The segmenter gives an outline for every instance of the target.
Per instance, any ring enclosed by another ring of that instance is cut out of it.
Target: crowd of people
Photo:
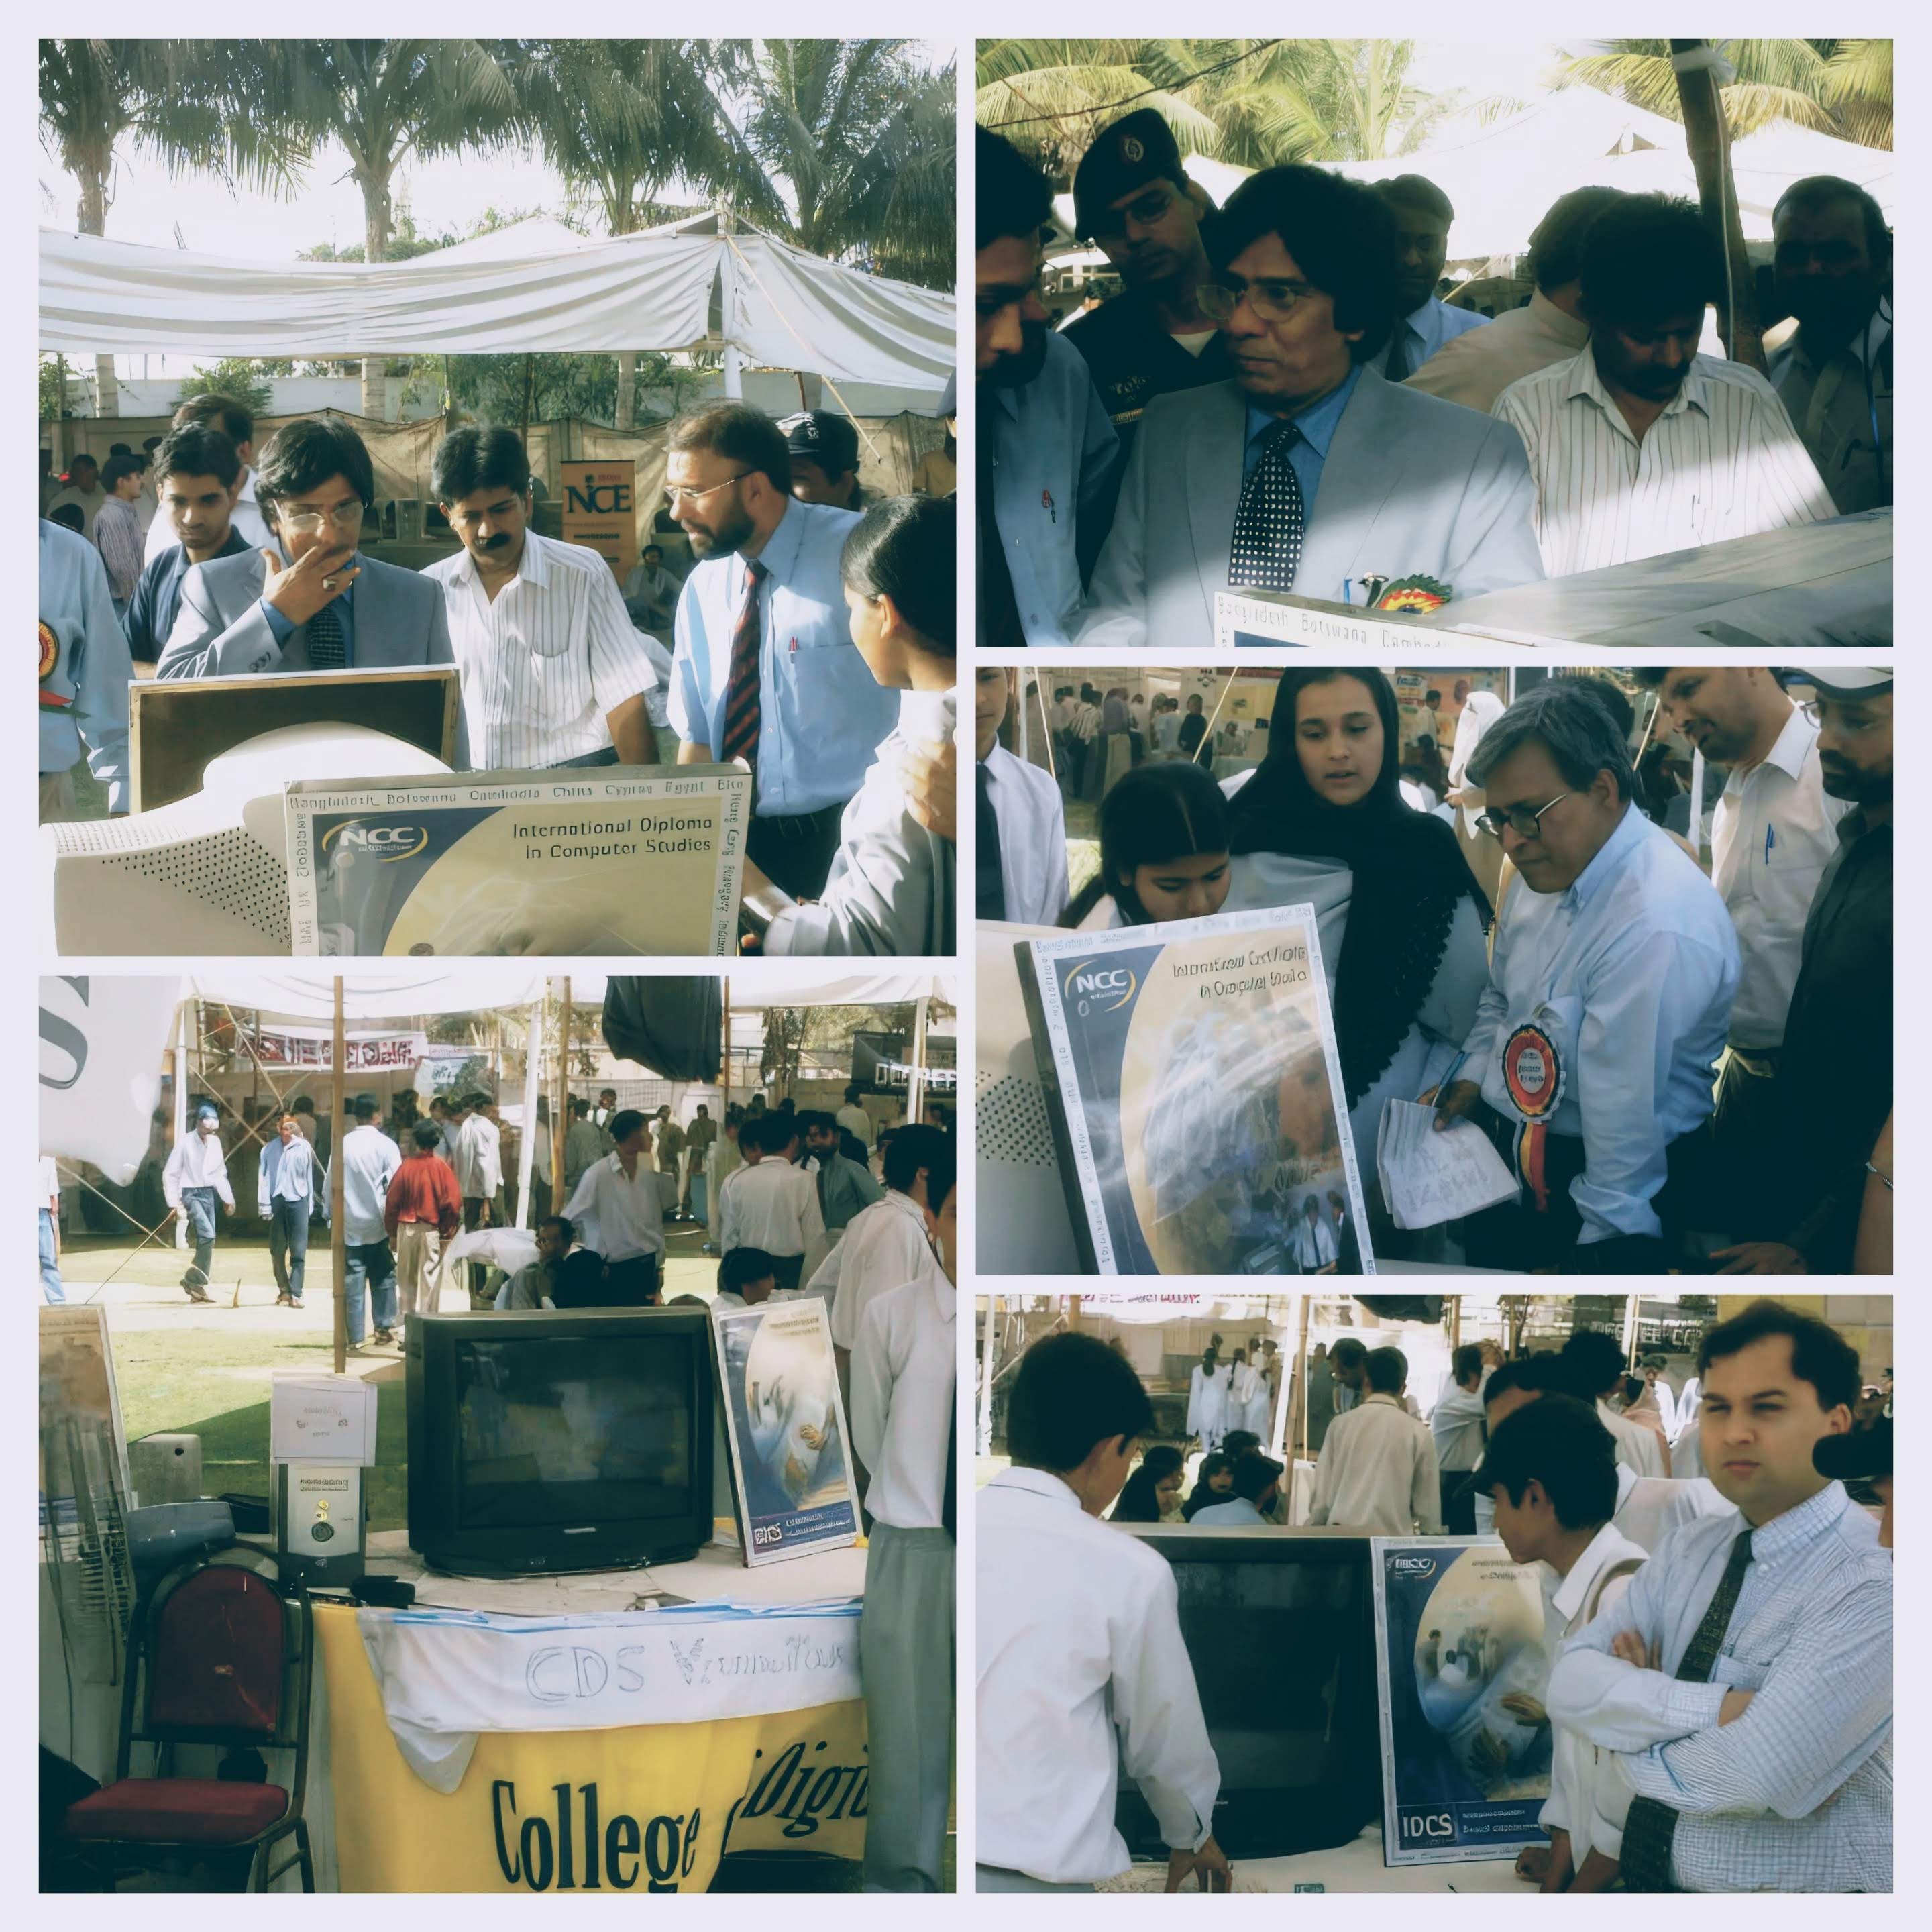
[[[253,416],[232,398],[206,394],[184,403],[151,454],[75,459],[66,488],[44,495],[40,547],[40,746],[42,821],[76,815],[73,770],[83,755],[113,814],[128,811],[129,686],[134,680],[341,673],[400,667],[453,665],[459,681],[456,769],[518,772],[658,764],[662,728],[680,764],[743,761],[754,783],[743,880],[747,926],[766,953],[940,955],[954,947],[955,512],[951,496],[914,493],[875,501],[856,484],[857,436],[848,418],[819,410],[778,422],[740,403],[704,405],[671,426],[663,514],[685,532],[693,562],[681,581],[652,544],[623,584],[598,552],[536,530],[532,472],[522,438],[505,428],[457,428],[434,451],[431,488],[458,549],[418,572],[387,562],[361,545],[377,498],[370,451],[347,421],[298,417],[256,448]]]
[[[1706,350],[1707,310],[1726,298],[1726,260],[1697,208],[1683,200],[1592,186],[1558,196],[1531,237],[1528,300],[1492,317],[1443,292],[1455,210],[1438,186],[1413,172],[1366,184],[1310,165],[1270,167],[1246,178],[1219,209],[1186,172],[1174,132],[1157,111],[1139,108],[1098,130],[1072,178],[1078,238],[1103,250],[1124,287],[1057,332],[1040,296],[1052,184],[999,134],[977,130],[976,364],[980,396],[979,640],[988,646],[1211,646],[1216,592],[1244,588],[1378,608],[1424,611],[1485,592],[1820,521],[1892,502],[1892,238],[1878,202],[1852,181],[1816,176],[1791,183],[1777,202],[1764,322],[1780,320],[1766,372]]]
[[[1576,1330],[1561,1348],[1507,1360],[1493,1342],[1463,1345],[1429,1423],[1414,1414],[1403,1351],[1346,1337],[1310,1364],[1308,1424],[1320,1448],[1307,1522],[1369,1537],[1493,1534],[1541,1588],[1549,1690],[1530,1715],[1551,1730],[1552,1772],[1540,1819],[1550,1843],[1524,1852],[1517,1870],[1541,1890],[1888,1892],[1892,1888],[1892,1384],[1865,1384],[1856,1350],[1822,1318],[1761,1300],[1707,1328],[1682,1388],[1604,1332]],[[1280,1533],[1282,1468],[1251,1436],[1225,1438],[1184,1501],[1185,1447],[1153,1442],[1154,1408],[1124,1355],[1089,1334],[1064,1331],[1036,1342],[1022,1359],[1006,1414],[1011,1465],[978,1496],[979,1885],[982,1891],[1089,1890],[1129,1864],[1114,1819],[1118,1767],[1133,1778],[1171,1850],[1168,1890],[1196,1872],[1204,1890],[1232,1882],[1211,1828],[1220,1779],[1166,1559],[1113,1522]]]
[[[1578,1271],[1889,1272],[1892,1172],[1892,676],[1886,668],[1651,667],[1637,674],[1658,696],[1654,736],[1675,731],[1726,777],[1711,823],[1710,868],[1668,824],[1672,796],[1645,801],[1633,703],[1611,680],[1584,674],[1549,676],[1509,705],[1466,704],[1455,736],[1456,784],[1432,813],[1403,790],[1395,688],[1375,668],[1285,670],[1260,764],[1218,782],[1193,760],[1150,758],[1116,778],[1100,804],[1098,871],[1077,896],[1066,896],[1063,803],[1049,777],[994,744],[1010,677],[986,664],[977,670],[982,764],[1000,836],[980,842],[980,916],[1106,928],[1304,903],[1316,906],[1348,1113],[1377,1253],[1442,1260],[1442,1233],[1396,1229],[1382,1208],[1372,1156],[1388,1101],[1432,1101],[1441,1124],[1472,1120],[1520,1184],[1520,1198],[1456,1223],[1462,1258],[1489,1268]],[[1000,891],[987,889],[990,854],[1001,865]]]

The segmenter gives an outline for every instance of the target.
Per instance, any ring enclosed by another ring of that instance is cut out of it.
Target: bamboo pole
[[[1728,356],[1763,373],[1765,361],[1752,270],[1746,252],[1730,160],[1729,138],[1717,73],[1708,62],[1711,44],[1704,40],[1669,40],[1690,156],[1696,178],[1702,214],[1726,262],[1726,290],[1720,306],[1720,332]]]
[[[1300,1460],[1305,1461],[1310,1458],[1309,1432],[1310,1366],[1308,1358],[1308,1340],[1312,1298],[1304,1295],[1300,1298],[1300,1305],[1298,1327],[1297,1378],[1300,1389]]]
[[[173,1123],[176,1147],[183,1146],[188,1128],[187,1049],[189,1000],[184,998],[177,1011],[176,1041],[174,1052]],[[188,1246],[188,1223],[184,1214],[176,1216],[173,1242],[177,1250],[184,1251]]]
[[[980,1455],[991,1454],[992,1444],[992,1397],[999,1318],[999,1298],[996,1296],[987,1297],[975,1442],[976,1451]]]
[[[346,1357],[346,1232],[344,1197],[344,1148],[346,1112],[346,1052],[344,981],[338,974],[333,981],[333,1028],[331,1074],[332,1124],[328,1177],[331,1212],[330,1245],[333,1282],[333,1338],[334,1371],[345,1372]]]
[[[912,1072],[908,1118],[911,1124],[920,1123],[924,1117],[926,1084],[926,1058],[929,998],[923,995],[916,1002]]]
[[[564,1140],[570,1124],[568,1091],[568,1064],[572,1005],[571,979],[567,975],[562,978],[556,1094],[551,1126],[552,1150],[552,1213],[560,1216],[566,1210]]]

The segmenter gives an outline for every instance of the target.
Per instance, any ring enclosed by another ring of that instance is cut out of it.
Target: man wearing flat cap
[[[851,418],[831,411],[816,410],[789,416],[778,423],[791,458],[793,496],[799,501],[856,512],[867,508],[872,500],[858,482],[859,438]]]
[[[1805,667],[1787,676],[1818,728],[1817,754],[1825,791],[1854,804],[1837,826],[1837,849],[1825,867],[1805,924],[1799,971],[1789,1009],[1770,1108],[1777,1158],[1762,1177],[1739,1177],[1736,1186],[1737,1232],[1756,1236],[1713,1256],[1722,1273],[1850,1272],[1871,1159],[1893,1106],[1893,690],[1890,668]]]
[[[1140,109],[1102,130],[1080,163],[1072,182],[1078,232],[1102,248],[1126,285],[1124,290],[1062,332],[1084,356],[1126,455],[1140,414],[1154,396],[1226,380],[1231,373],[1226,339],[1198,306],[1197,292],[1212,276],[1202,230],[1214,212],[1204,190],[1186,178],[1174,135],[1157,112]]]

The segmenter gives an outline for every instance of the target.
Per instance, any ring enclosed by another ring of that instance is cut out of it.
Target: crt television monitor
[[[1180,1628],[1191,1660],[1222,1781],[1212,1828],[1231,1859],[1291,1855],[1346,1844],[1380,1814],[1381,1788],[1372,1574],[1367,1538],[1338,1531],[1243,1530],[1150,1526],[1130,1528],[1169,1562],[1178,1585]],[[1123,1768],[1115,1821],[1134,1856],[1165,1859],[1167,1852],[1150,1807]]]
[[[638,1309],[432,1315],[412,1318],[407,1326],[408,1529],[410,1544],[431,1568],[458,1575],[499,1576],[630,1568],[692,1553],[713,1534],[712,1339],[707,1309]]]

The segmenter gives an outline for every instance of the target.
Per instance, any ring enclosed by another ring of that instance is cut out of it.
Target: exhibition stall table
[[[395,1892],[706,1890],[725,1850],[802,1851],[856,1858],[862,1855],[868,1774],[856,1646],[866,1553],[850,1547],[746,1570],[734,1549],[708,1546],[693,1561],[638,1570],[486,1582],[428,1574],[400,1532],[370,1537],[369,1570],[412,1582],[418,1601],[408,1612],[320,1603],[308,1804],[320,1890]]]
[[[1453,1893],[1533,1894],[1535,1888],[1515,1876],[1514,1858],[1389,1867],[1384,1864],[1382,1827],[1376,1822],[1344,1845],[1324,1850],[1283,1856],[1234,1861],[1236,1892]],[[1166,1865],[1138,1862],[1130,1872],[1099,1887],[1102,1892],[1160,1893],[1166,1884]]]

